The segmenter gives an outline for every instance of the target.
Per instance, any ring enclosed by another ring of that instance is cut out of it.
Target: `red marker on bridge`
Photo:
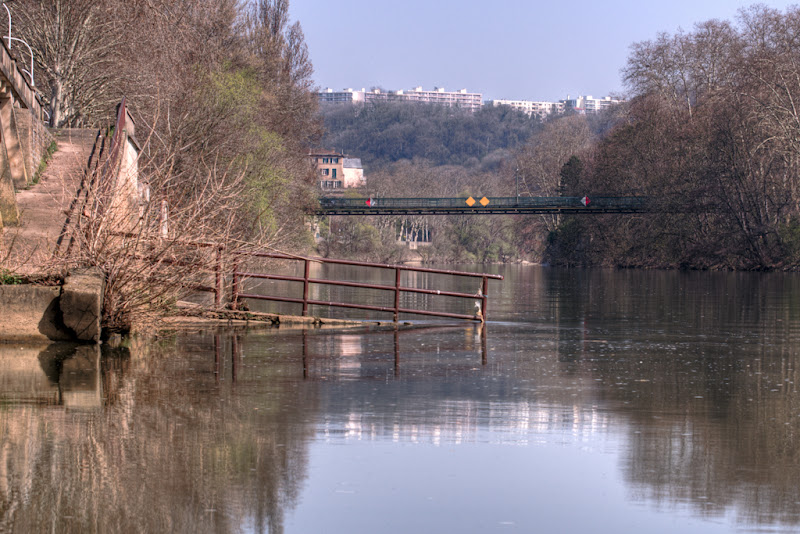
[[[581,202],[584,206],[588,206],[590,204],[590,200],[588,196],[584,196],[581,200]]]
[[[372,207],[374,203],[374,201],[371,197],[367,199],[366,202],[365,202],[368,207]]]

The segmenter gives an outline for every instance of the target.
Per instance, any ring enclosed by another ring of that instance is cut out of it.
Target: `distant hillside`
[[[476,113],[442,106],[410,103],[379,103],[381,104],[323,105],[320,111],[324,121],[325,133],[322,142],[323,147],[339,150],[360,158],[372,171],[396,161],[423,159],[434,165],[457,165],[492,169],[509,156],[511,151],[521,146],[543,126],[537,116],[532,118],[506,107],[487,107]]]

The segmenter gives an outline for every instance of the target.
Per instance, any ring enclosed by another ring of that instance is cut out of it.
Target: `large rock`
[[[78,339],[84,341],[99,341],[101,333],[101,324],[105,278],[101,270],[94,268],[74,270],[65,280],[62,290],[60,305],[64,324],[73,331]]]

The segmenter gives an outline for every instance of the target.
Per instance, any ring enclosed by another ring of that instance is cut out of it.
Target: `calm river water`
[[[0,346],[0,532],[268,532],[272,533],[741,532],[800,532],[800,279],[799,275],[560,270],[531,266],[489,266],[507,279],[491,283],[488,328],[465,324],[398,330],[289,330],[201,332],[134,341],[126,348]],[[416,284],[438,288],[439,281],[417,275]]]

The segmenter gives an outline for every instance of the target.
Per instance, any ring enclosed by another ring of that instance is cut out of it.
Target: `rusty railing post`
[[[394,376],[397,377],[400,372],[400,361],[399,338],[399,334],[398,330],[397,325],[395,325],[394,332]]]
[[[235,259],[233,265],[232,277],[231,296],[231,310],[237,310],[238,306],[239,286],[239,277],[238,268],[239,260]]]
[[[488,362],[487,339],[487,332],[486,323],[482,321],[481,326],[480,334],[481,340],[481,361],[482,365],[486,366]]]
[[[220,338],[219,334],[215,334],[214,337],[215,363],[214,370],[215,380],[218,384],[220,380],[221,361],[220,354]]]
[[[215,307],[220,309],[222,298],[222,247],[221,245],[217,247],[216,253],[215,268],[214,266],[215,274]]]
[[[303,378],[307,379],[309,375],[308,351],[307,346],[306,330],[305,327],[302,331],[302,354],[303,374]]]
[[[487,318],[488,291],[488,279],[485,275],[482,278],[482,307],[481,322],[485,322]]]
[[[234,335],[231,339],[231,351],[232,379],[232,383],[235,383],[237,380],[237,373],[239,354],[239,349],[238,336]]]
[[[304,280],[303,299],[303,303],[302,316],[308,316],[308,305],[309,289],[310,267],[310,263],[307,257],[304,261]]]
[[[400,291],[401,271],[399,267],[395,267],[395,280],[394,317],[394,323],[398,322],[399,317],[400,297]]]

